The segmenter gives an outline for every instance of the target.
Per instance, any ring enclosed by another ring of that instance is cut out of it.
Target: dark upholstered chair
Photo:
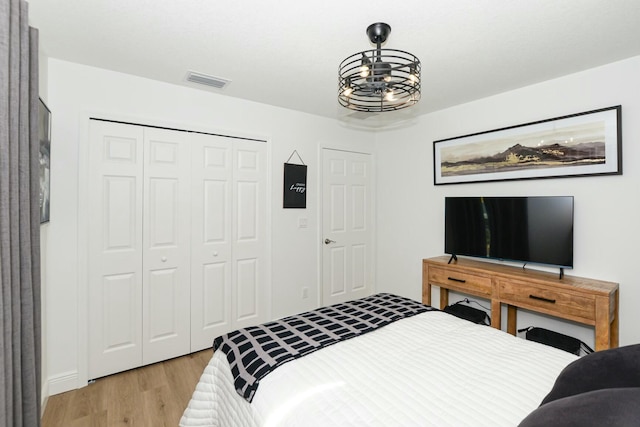
[[[544,426],[565,427],[613,426],[618,427],[640,427],[640,345],[633,345],[592,353],[577,360],[566,367],[559,375],[552,389],[542,402],[540,406],[522,421],[518,427],[540,427]]]

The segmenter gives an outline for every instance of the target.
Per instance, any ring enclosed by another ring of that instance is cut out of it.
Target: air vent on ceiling
[[[218,77],[208,75],[192,71],[188,71],[185,80],[189,82],[197,84],[204,85],[218,89],[223,89],[232,82],[231,80],[225,79]]]

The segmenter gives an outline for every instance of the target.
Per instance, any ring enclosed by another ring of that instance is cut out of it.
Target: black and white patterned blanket
[[[251,402],[261,380],[270,372],[285,363],[335,343],[355,337],[377,329],[398,320],[435,309],[410,299],[386,293],[382,293],[365,298],[321,308],[260,325],[237,330],[216,338],[213,345],[215,351],[221,350],[225,353],[233,374],[235,388],[247,401]]]

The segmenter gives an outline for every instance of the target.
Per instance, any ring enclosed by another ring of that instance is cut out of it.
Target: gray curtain
[[[38,87],[38,32],[28,26],[28,4],[20,0],[0,0],[0,286],[0,426],[25,427],[40,426],[41,361],[40,304],[40,241],[39,188]]]

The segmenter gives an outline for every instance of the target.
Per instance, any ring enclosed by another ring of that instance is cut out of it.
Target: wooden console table
[[[619,297],[619,285],[616,283],[564,275],[561,280],[557,274],[460,258],[448,265],[449,256],[443,256],[423,260],[423,279],[422,302],[431,306],[431,286],[440,286],[440,308],[444,308],[448,303],[449,289],[491,300],[491,326],[501,330],[501,304],[507,304],[507,330],[511,335],[516,335],[516,321],[517,307],[593,326],[595,330],[595,351],[618,347],[619,338],[619,319],[618,315]]]

